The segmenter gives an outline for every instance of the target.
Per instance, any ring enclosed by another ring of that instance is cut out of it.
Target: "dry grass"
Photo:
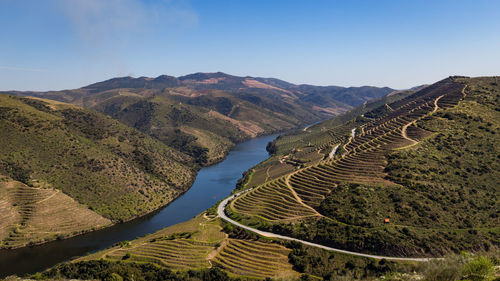
[[[288,261],[288,254],[290,250],[278,244],[238,239],[230,239],[227,234],[223,232],[218,218],[214,218],[201,214],[189,221],[166,228],[150,235],[126,242],[106,250],[76,260],[74,262],[103,259],[113,261],[151,263],[174,270],[179,270],[209,268],[217,264],[233,275],[256,278],[269,277],[279,277],[298,276],[298,273],[292,270],[292,266]]]
[[[280,278],[284,277],[299,276],[296,272],[292,270],[292,266],[288,261],[288,256],[290,250],[280,245],[255,241],[235,239],[229,239],[215,258],[213,262],[217,264],[231,273],[238,275],[249,276],[261,278],[269,277]]]
[[[36,244],[48,241],[72,236],[111,225],[111,221],[90,210],[85,206],[76,202],[70,197],[55,189],[30,187],[18,182],[10,180],[0,181],[0,193],[3,197],[0,201],[0,206],[2,219],[0,221],[0,238],[2,242],[2,247],[11,248],[21,247],[30,244]]]

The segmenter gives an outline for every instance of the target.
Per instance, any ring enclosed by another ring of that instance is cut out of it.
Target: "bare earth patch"
[[[289,94],[293,96],[286,95],[283,97],[296,97],[293,93],[287,90],[283,89],[263,83],[253,79],[248,79],[247,77],[242,83],[246,86],[250,88],[251,88],[271,89],[281,91]]]
[[[240,121],[226,116],[215,111],[211,110],[208,114],[209,116],[225,120],[237,126],[238,126],[239,129],[252,138],[255,137],[260,133],[264,132],[264,129],[263,129],[257,125],[252,123],[248,121]]]

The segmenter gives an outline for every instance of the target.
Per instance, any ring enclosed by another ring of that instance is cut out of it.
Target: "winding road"
[[[377,259],[382,259],[398,261],[408,261],[425,262],[431,260],[440,259],[442,258],[426,258],[394,257],[374,255],[351,251],[334,248],[298,239],[286,236],[260,230],[244,225],[233,220],[226,216],[225,212],[225,208],[228,202],[246,192],[250,191],[251,189],[239,192],[224,199],[218,206],[217,212],[219,217],[227,222],[262,236],[267,237],[299,242],[306,245],[319,248],[330,251],[362,257]],[[402,135],[404,138],[416,143],[418,142],[406,136],[406,128],[416,122],[418,120],[415,120],[405,125],[402,129]],[[348,141],[344,146],[344,148],[355,138],[356,132],[356,128],[351,129],[351,136]],[[439,109],[438,102],[443,96],[440,96],[435,99],[433,113]],[[338,147],[338,145],[332,149],[332,151],[328,157],[332,158]],[[394,110],[386,104],[389,109]],[[308,128],[306,127],[304,131]]]
[[[345,254],[376,259],[382,259],[400,261],[413,261],[422,262],[429,261],[435,258],[415,258],[395,257],[381,256],[361,253],[334,248],[298,239],[269,232],[263,231],[244,225],[233,220],[226,216],[225,212],[225,208],[228,202],[246,192],[251,191],[250,190],[240,192],[230,196],[221,201],[217,209],[218,216],[222,219],[232,224],[265,237],[276,238],[285,240],[294,241],[310,246],[341,253]]]

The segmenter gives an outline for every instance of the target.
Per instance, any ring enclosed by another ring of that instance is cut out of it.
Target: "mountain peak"
[[[244,78],[236,76],[235,76],[227,74],[223,72],[208,72],[206,73],[202,72],[198,72],[196,73],[190,74],[178,77],[178,79],[182,81],[187,80],[191,80],[200,81],[210,79],[218,79],[222,78],[229,79],[227,78],[233,79],[237,78],[242,79]]]

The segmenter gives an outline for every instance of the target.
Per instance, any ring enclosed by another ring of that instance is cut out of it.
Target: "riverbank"
[[[0,278],[14,274],[19,275],[41,271],[54,265],[88,253],[104,249],[118,242],[133,239],[159,230],[174,224],[186,221],[205,210],[229,195],[244,171],[269,157],[266,148],[267,143],[275,138],[277,134],[257,138],[235,145],[229,153],[224,161],[214,165],[200,169],[192,187],[164,208],[140,218],[100,230],[88,233],[67,239],[55,241],[32,247],[26,247],[13,250],[0,250]]]

